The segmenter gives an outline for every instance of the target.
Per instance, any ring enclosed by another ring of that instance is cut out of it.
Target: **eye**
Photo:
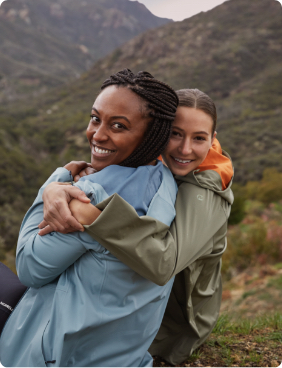
[[[181,134],[177,131],[172,131],[171,136],[174,137],[181,137]]]
[[[116,122],[115,124],[114,122],[112,126],[116,129],[120,130],[125,129],[127,129],[123,124],[119,123]]]
[[[98,117],[99,116],[94,115],[90,115],[91,121],[93,123],[101,121],[100,120]]]
[[[205,137],[201,136],[196,136],[194,139],[198,141],[204,141],[207,139]]]

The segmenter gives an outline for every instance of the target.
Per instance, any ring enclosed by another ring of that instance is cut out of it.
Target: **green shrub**
[[[235,225],[241,222],[243,219],[245,215],[246,196],[243,187],[236,183],[235,182],[232,186],[232,190],[234,194],[234,204],[233,202],[231,209],[231,213],[228,222],[231,225]]]
[[[267,264],[265,263],[276,264],[282,261],[282,212],[281,208],[282,202],[273,203],[266,206],[262,203],[257,201],[245,201],[245,218],[238,224],[229,227],[228,234],[228,246],[223,258],[222,272],[225,278],[229,279],[233,274],[243,270],[250,266],[254,266],[258,264]]]
[[[282,173],[278,172],[275,168],[269,168],[264,170],[263,177],[260,182],[248,182],[244,189],[245,189],[245,194],[248,199],[255,199],[267,204],[278,201],[282,199]]]

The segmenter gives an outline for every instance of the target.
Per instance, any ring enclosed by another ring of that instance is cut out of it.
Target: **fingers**
[[[42,227],[38,233],[41,236],[43,236],[55,231],[50,225],[48,225],[43,228]],[[83,233],[84,229],[84,227],[82,227],[83,229],[81,230],[76,230],[75,228],[71,228],[65,229],[60,233],[64,233],[64,234],[73,232],[78,231],[82,231]]]
[[[67,170],[71,171],[73,177],[77,175],[82,170],[88,167],[90,165],[87,162],[83,161],[73,161],[64,166]]]
[[[74,197],[84,203],[89,203],[90,199],[85,195],[85,193],[78,188],[70,185],[61,185],[61,183],[50,183],[45,189],[43,193],[44,209],[44,221],[40,225],[40,229],[44,226],[49,225],[53,231],[64,233],[67,233],[77,231],[84,231],[83,226],[73,217],[71,212],[69,208],[69,203]]]
[[[83,177],[88,175],[86,171],[87,169],[88,168],[84,169],[79,173],[80,178],[81,177]]]
[[[92,174],[96,172],[96,170],[91,166],[92,167],[88,167],[84,170],[86,173],[86,175],[88,175]]]
[[[65,208],[61,208],[60,213],[59,211],[53,212],[49,211],[44,218],[45,222],[48,223],[49,226],[52,232],[53,231],[59,232],[64,234],[77,231],[84,231],[84,227],[73,217],[67,205]]]
[[[49,225],[47,223],[44,219],[38,226],[38,228],[42,229],[46,227],[47,226]]]
[[[87,176],[96,172],[96,170],[90,165],[92,164],[88,164],[89,166],[80,171],[80,173],[79,174],[74,176],[74,181],[77,182],[78,182],[81,177]]]
[[[69,203],[71,199],[76,198],[74,199],[79,199],[81,202],[88,203],[90,202],[90,200],[83,191],[78,188],[74,186],[68,186],[63,190],[65,190],[68,196],[68,201]]]
[[[41,236],[47,235],[48,234],[54,231],[53,230],[48,224],[47,226],[46,226],[40,230],[38,234]]]
[[[81,176],[77,175],[74,177],[74,181],[77,182],[79,181],[80,177]]]

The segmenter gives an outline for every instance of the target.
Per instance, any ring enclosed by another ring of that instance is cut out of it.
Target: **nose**
[[[180,153],[184,156],[186,156],[192,153],[192,144],[191,140],[187,138],[186,140],[185,138],[179,148]]]
[[[100,142],[105,141],[108,139],[107,130],[105,124],[103,122],[94,127],[93,134],[93,138],[96,142]]]

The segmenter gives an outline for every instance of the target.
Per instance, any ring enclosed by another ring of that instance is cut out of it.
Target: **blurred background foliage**
[[[257,265],[278,264],[282,262],[282,173],[278,172],[275,168],[269,168],[264,171],[262,180],[257,182],[253,181],[249,182],[244,186],[234,183],[233,188],[235,199],[229,220],[228,242],[228,246],[223,258],[223,274],[226,280],[249,267]]]

